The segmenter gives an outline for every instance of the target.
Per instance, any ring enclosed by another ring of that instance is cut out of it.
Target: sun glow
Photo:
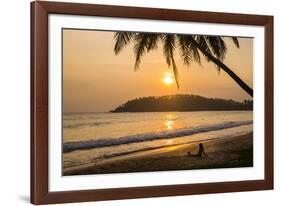
[[[167,120],[165,123],[165,124],[167,128],[167,130],[172,130],[174,126],[174,121],[170,120]]]
[[[170,73],[165,73],[163,79],[163,83],[169,85],[170,85],[174,83],[174,79],[172,74]]]

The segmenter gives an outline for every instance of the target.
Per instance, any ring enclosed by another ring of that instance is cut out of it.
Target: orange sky
[[[156,96],[178,94],[194,94],[209,97],[214,97],[232,99],[238,100],[251,99],[229,76],[222,71],[218,75],[218,71],[214,64],[207,62],[202,58],[202,67],[196,63],[191,63],[189,67],[183,64],[177,52],[176,59],[176,63],[179,71],[180,81],[180,89],[177,89],[176,84],[167,85],[163,83],[163,77],[166,72],[172,72],[172,69],[167,66],[163,53],[161,44],[156,50],[144,55],[141,62],[139,71],[134,72],[135,56],[133,50],[133,44],[123,49],[119,55],[115,55],[113,50],[114,46],[113,32],[92,31],[84,30],[63,30],[63,100],[64,112],[99,112],[108,111],[131,99],[144,96]],[[253,39],[247,38],[239,38],[240,45],[240,49],[236,48],[232,42],[225,38],[228,49],[224,63],[229,66],[232,70],[250,86],[253,87]]]

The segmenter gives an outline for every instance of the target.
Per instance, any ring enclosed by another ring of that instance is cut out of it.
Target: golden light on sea
[[[167,85],[170,85],[174,83],[174,79],[172,74],[168,72],[166,74],[165,72],[163,79],[163,83]]]
[[[174,121],[171,120],[167,120],[165,123],[166,126],[168,130],[172,130],[174,125]]]

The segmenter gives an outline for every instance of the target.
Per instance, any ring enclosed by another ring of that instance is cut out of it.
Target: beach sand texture
[[[245,135],[228,137],[217,139],[202,141],[207,157],[188,156],[188,151],[192,154],[197,154],[199,142],[173,146],[169,146],[150,150],[132,153],[106,159],[102,161],[85,166],[81,166],[64,169],[63,175],[77,175],[96,174],[119,173],[141,172],[156,171],[186,170],[195,169],[224,168],[247,167],[253,167],[253,133],[249,133]]]

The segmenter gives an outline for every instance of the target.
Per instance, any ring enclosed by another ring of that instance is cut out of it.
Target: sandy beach
[[[197,154],[199,142],[165,147],[132,153],[120,156],[109,158],[96,163],[88,164],[85,166],[80,166],[64,169],[63,175],[78,175],[95,174],[118,173],[138,172],[147,171],[158,171],[181,170],[197,169],[218,168],[241,167],[249,167],[253,166],[253,134],[251,133],[246,134],[246,135],[216,139],[206,141],[202,141],[207,157],[188,156],[188,151],[192,154]]]

